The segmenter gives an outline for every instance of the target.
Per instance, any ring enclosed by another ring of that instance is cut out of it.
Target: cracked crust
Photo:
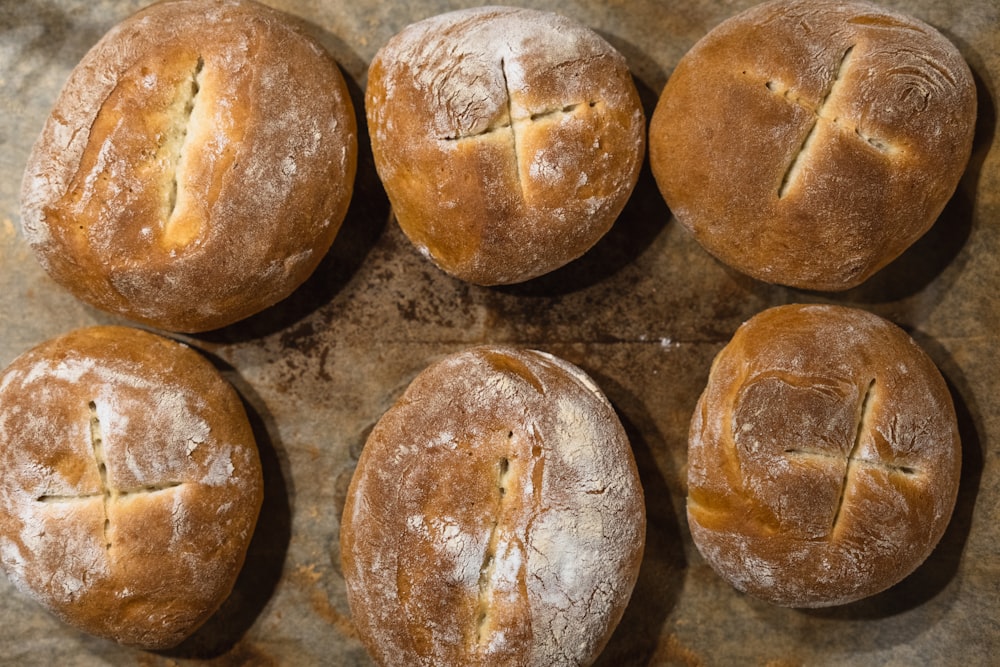
[[[152,334],[124,327],[96,327],[78,330],[45,343],[19,356],[0,377],[0,560],[13,584],[67,623],[92,634],[145,649],[175,646],[204,622],[229,595],[244,560],[262,501],[262,479],[257,449],[239,397],[210,364],[189,348]]]
[[[659,187],[672,212],[706,250],[731,267],[763,281],[807,289],[837,291],[857,286],[898,256],[932,226],[954,191],[970,157],[976,114],[976,90],[972,75],[960,52],[943,35],[921,21],[867,4],[829,0],[782,0],[760,4],[718,25],[681,59],[663,91],[649,127],[650,163]]]
[[[645,535],[643,496],[629,443],[612,407],[589,378],[574,366],[545,353],[502,347],[481,347],[447,357],[424,370],[372,431],[352,480],[341,526],[343,568],[354,622],[371,655],[384,665],[589,665],[602,650],[623,613],[638,573]]]
[[[645,149],[645,119],[625,59],[594,32],[563,16],[526,9],[486,7],[446,13],[411,25],[392,38],[376,55],[369,70],[366,106],[375,162],[400,226],[415,245],[445,272],[477,284],[506,284],[524,281],[555,269],[582,255],[610,229],[635,186]]]
[[[875,315],[846,307],[793,305],[767,309],[743,325],[714,361],[707,386],[699,401],[690,429],[687,512],[694,543],[712,567],[738,589],[773,603],[788,606],[815,607],[842,604],[878,593],[903,579],[926,559],[947,527],[957,495],[961,456],[955,413],[946,384],[931,360],[904,331]]]
[[[28,160],[21,192],[24,233],[44,268],[75,296],[95,306],[142,323],[173,331],[203,331],[235,322],[283,299],[308,277],[328,250],[343,220],[352,193],[357,153],[356,123],[345,82],[331,57],[280,13],[248,0],[178,0],[151,5],[111,29],[86,55],[71,74]]]

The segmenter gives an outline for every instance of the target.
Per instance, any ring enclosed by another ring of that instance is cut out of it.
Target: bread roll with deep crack
[[[946,529],[955,503],[959,482],[961,455],[955,411],[945,382],[930,358],[900,328],[873,314],[845,307],[790,305],[765,310],[744,324],[715,359],[706,388],[698,403],[690,429],[687,514],[694,543],[713,568],[736,588],[764,600],[783,606],[814,607],[844,604],[878,593],[902,580],[927,558]]]
[[[382,665],[587,665],[597,657],[620,618],[635,583],[644,543],[645,519],[642,492],[630,446],[616,413],[592,381],[575,366],[545,353],[502,347],[481,347],[449,356],[425,369],[371,431],[352,480],[341,526],[341,550],[350,606],[359,634],[374,659]]]
[[[976,116],[976,88],[970,71],[959,50],[934,28],[916,19],[866,3],[831,0],[779,0],[758,5],[723,22],[704,37],[681,59],[662,93],[650,125],[650,163],[659,188],[674,215],[710,253],[733,268],[764,281],[815,290],[843,290],[858,285],[899,255],[931,227],[956,188],[970,156]]]
[[[42,344],[18,357],[0,376],[0,560],[12,584],[67,623],[96,636],[151,650],[176,645],[200,626],[227,598],[242,566],[262,501],[262,475],[254,438],[238,395],[213,367],[191,349],[150,333],[124,327],[97,327],[78,330]]]
[[[451,12],[413,24],[392,38],[378,53],[370,66],[365,104],[375,162],[399,224],[414,245],[444,271],[470,282],[489,285],[521,282],[553,270],[584,254],[611,228],[636,184],[645,149],[645,119],[625,58],[593,31],[563,16],[527,9],[485,6]]]
[[[329,248],[345,216],[353,187],[357,150],[356,123],[346,85],[335,63],[318,43],[298,30],[287,16],[249,0],[178,0],[151,5],[114,27],[85,56],[71,74],[31,154],[22,185],[23,230],[41,263],[57,282],[91,305],[161,329],[192,332],[216,328],[249,316],[285,298],[311,274]]]

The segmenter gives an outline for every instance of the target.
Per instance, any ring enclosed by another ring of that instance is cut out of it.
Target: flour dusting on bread
[[[0,379],[0,561],[15,585],[65,621],[88,632],[126,644],[154,648],[175,645],[212,614],[229,593],[243,560],[261,503],[263,481],[253,436],[237,394],[212,367],[189,348],[150,333],[121,327],[93,327],[72,332],[46,342],[16,358]]]
[[[372,432],[354,477],[342,527],[342,550],[352,610],[361,633],[375,658],[385,663],[467,664],[470,659],[552,664],[568,660],[585,664],[597,656],[617,622],[633,586],[644,539],[642,496],[627,439],[608,401],[580,370],[547,354],[502,347],[482,347],[447,357],[422,372]]]

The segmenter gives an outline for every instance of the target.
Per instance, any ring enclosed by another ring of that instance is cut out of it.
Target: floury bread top
[[[525,9],[485,7],[447,13],[408,26],[381,48],[370,66],[366,95],[366,108],[375,162],[400,226],[417,248],[447,273],[474,283],[490,285],[521,282],[549,272],[584,254],[610,229],[633,191],[645,151],[645,118],[625,59],[599,35],[565,16]]]
[[[13,583],[64,621],[94,635],[146,649],[175,646],[202,624],[229,595],[243,562],[262,501],[262,473],[253,435],[238,395],[208,362],[190,348],[149,333],[125,327],[90,327],[48,341],[18,357],[0,377],[0,561]]]
[[[544,353],[501,346],[481,346],[443,358],[424,369],[373,429],[354,474],[342,525],[341,550],[353,617],[370,654],[383,665],[414,664],[453,665],[504,664],[543,665],[593,663],[622,616],[637,576],[645,538],[643,494],[629,443],[615,412],[591,379],[573,365]]]
[[[57,282],[91,305],[164,330],[192,332],[217,328],[249,316],[286,297],[308,277],[326,253],[340,227],[351,198],[356,165],[357,129],[346,85],[335,63],[319,44],[292,25],[290,17],[249,0],[176,0],[151,5],[114,27],[84,57],[71,74],[28,160],[22,188],[23,231],[41,263]]]

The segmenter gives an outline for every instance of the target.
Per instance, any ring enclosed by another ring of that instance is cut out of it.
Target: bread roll
[[[970,71],[958,50],[935,29],[916,19],[865,3],[830,0],[780,0],[759,5],[722,22],[682,57],[662,93],[650,125],[650,162],[658,186],[674,215],[710,253],[733,268],[764,281],[808,289],[837,291],[857,286],[895,258],[929,229],[954,191],[970,157],[976,114],[976,90]]]
[[[645,519],[642,492],[630,446],[616,413],[591,380],[580,369],[545,353],[496,346],[476,348],[447,357],[424,370],[374,428],[364,448],[350,486],[341,528],[341,551],[349,601],[359,634],[376,662],[385,665],[433,665],[437,667],[500,664],[549,666],[590,664],[605,645],[622,614],[636,579],[644,543]]]
[[[485,7],[451,12],[413,24],[394,36],[377,54],[370,67],[366,95],[366,110],[376,166],[401,228],[420,251],[443,270],[466,281],[487,285],[517,283],[546,273],[582,255],[610,229],[636,184],[645,148],[645,119],[624,57],[594,32],[563,16],[528,9]]]
[[[192,332],[217,328],[248,316],[284,298],[308,277],[327,251],[344,218],[353,187],[357,148],[356,124],[345,83],[335,63],[316,42],[296,29],[284,15],[248,0],[179,0],[154,4],[122,22],[103,37],[73,70],[30,156],[22,186],[23,231],[41,263],[57,282],[91,305],[161,329]]]
[[[955,413],[946,384],[930,359],[902,330],[873,314],[845,307],[789,305],[764,311],[743,325],[715,359],[706,388],[697,405],[690,429],[687,514],[694,543],[711,566],[737,589],[778,605],[805,607],[835,606],[875,594],[899,582],[925,560],[944,533],[957,498],[961,453]]]
[[[67,623],[89,633],[125,644],[146,648],[167,648],[180,642],[206,620],[229,595],[244,560],[262,501],[262,475],[253,435],[238,395],[208,362],[184,346],[146,332],[119,326],[81,329],[42,344],[18,357],[0,377],[0,561],[13,584]]]

